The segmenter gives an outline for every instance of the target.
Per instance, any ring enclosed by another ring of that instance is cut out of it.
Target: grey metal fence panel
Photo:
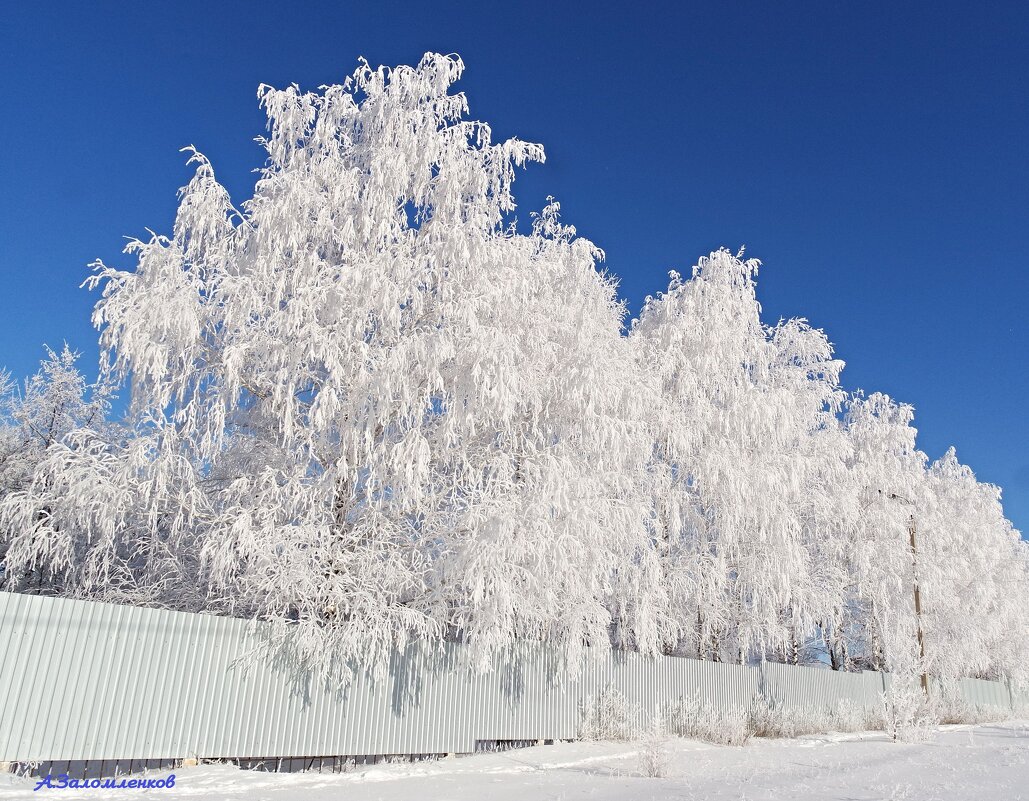
[[[982,706],[992,706],[1011,709],[1012,705],[1012,696],[1006,683],[973,679],[960,679],[957,684],[961,695],[967,702]]]
[[[847,673],[801,666],[794,666],[776,663],[766,663],[763,667],[764,683],[761,689],[762,695],[775,705],[792,708],[823,711],[831,709],[842,702],[864,709],[877,709],[881,703],[880,698],[885,689],[882,674],[875,672]]]
[[[781,706],[824,710],[844,699],[864,708],[879,704],[889,677],[876,673],[851,674],[774,664],[747,666],[617,652],[591,653],[569,666],[553,648],[526,643],[510,648],[484,673],[469,667],[463,645],[414,643],[393,656],[379,677],[360,670],[345,689],[300,680],[288,661],[264,657],[240,661],[261,643],[261,625],[229,618],[0,592],[0,761],[96,760],[284,757],[471,752],[479,741],[575,738],[582,708],[612,689],[624,695],[635,710],[641,728],[663,706],[694,697],[726,711],[747,709],[759,693]],[[1011,707],[1016,698],[1003,683],[963,679],[959,686],[965,698],[975,703]]]

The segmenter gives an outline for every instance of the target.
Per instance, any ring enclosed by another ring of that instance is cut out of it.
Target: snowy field
[[[755,740],[743,747],[717,746],[690,740],[669,740],[665,747],[666,777],[652,778],[644,775],[640,745],[616,743],[569,743],[431,762],[371,766],[344,774],[280,774],[241,770],[227,765],[208,765],[177,770],[174,789],[149,789],[142,793],[157,798],[234,799],[281,801],[444,801],[450,799],[488,799],[492,801],[533,801],[537,799],[654,799],[758,801],[765,799],[797,801],[968,801],[1029,799],[1029,720],[988,725],[943,727],[929,743],[895,745],[879,733],[815,735],[792,740]],[[0,779],[0,800],[51,797],[70,800],[139,797],[140,790],[33,789],[34,781],[4,775]]]

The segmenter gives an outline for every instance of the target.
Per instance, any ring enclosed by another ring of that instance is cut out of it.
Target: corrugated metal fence
[[[683,697],[694,697],[725,710],[747,709],[758,692],[782,707],[825,709],[844,697],[859,706],[878,706],[887,677],[871,672],[852,674],[775,664],[744,666],[617,652],[586,658],[578,671],[564,672],[553,652],[527,644],[483,673],[464,665],[459,645],[447,644],[441,650],[414,645],[393,657],[382,676],[359,675],[342,691],[313,683],[300,688],[291,669],[271,659],[239,661],[260,644],[260,626],[238,619],[0,592],[0,761],[25,763],[73,760],[110,761],[361,755],[468,753],[484,742],[575,739],[582,704],[611,688],[622,693],[643,717]],[[1004,683],[964,680],[961,691],[974,703],[1010,706],[1013,698]]]

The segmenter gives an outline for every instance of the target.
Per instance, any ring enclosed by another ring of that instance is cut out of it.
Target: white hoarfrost
[[[252,198],[236,211],[202,155],[194,178],[183,191],[173,236],[131,243],[140,263],[132,273],[100,267],[93,283],[104,288],[95,316],[115,376],[131,382],[132,410],[144,448],[129,446],[116,457],[128,461],[131,477],[109,470],[136,518],[107,530],[115,512],[93,497],[70,496],[67,527],[20,526],[19,553],[47,559],[57,538],[130,538],[135,552],[143,530],[160,540],[171,576],[195,565],[207,604],[230,613],[288,621],[314,634],[312,653],[321,652],[326,635],[347,655],[410,636],[460,635],[488,653],[515,638],[548,639],[573,647],[606,642],[614,608],[625,640],[653,647],[656,625],[646,601],[654,568],[640,486],[649,449],[643,404],[621,328],[624,312],[612,282],[594,268],[600,251],[558,221],[558,204],[548,204],[525,235],[508,224],[514,166],[544,158],[541,147],[514,140],[493,144],[488,125],[463,121],[465,97],[447,93],[464,68],[456,58],[428,55],[416,69],[374,70],[362,65],[346,83],[317,94],[260,89],[269,120],[268,161]],[[116,547],[98,553],[65,580],[89,589],[115,568]],[[39,481],[28,501],[43,504],[54,483]],[[32,514],[30,504],[9,504],[8,515]]]
[[[844,398],[837,382],[841,367],[823,333],[810,328],[803,320],[786,320],[771,328],[762,325],[755,293],[756,260],[743,261],[723,249],[700,261],[689,282],[674,273],[668,293],[648,300],[631,333],[642,373],[655,375],[660,393],[653,401],[655,446],[653,502],[667,600],[665,642],[676,653],[738,662],[755,653],[798,661],[801,642],[824,615],[818,577],[825,560],[813,558],[820,540],[835,530],[835,503],[848,446],[835,416]]]
[[[598,268],[602,251],[561,222],[556,201],[518,225],[512,189],[516,167],[544,160],[542,147],[513,139],[496,143],[487,124],[468,120],[466,97],[451,90],[464,68],[458,57],[429,54],[415,67],[373,68],[363,61],[344,83],[315,91],[259,88],[268,121],[265,162],[251,198],[234,206],[206,157],[189,148],[196,175],[183,187],[172,233],[131,242],[132,271],[98,264],[90,283],[103,292],[94,314],[103,352],[100,382],[90,389],[67,354],[55,354],[21,394],[6,379],[0,445],[0,534],[4,588],[218,612],[268,620],[297,633],[301,659],[346,676],[346,658],[384,652],[411,637],[461,639],[481,664],[515,640],[548,641],[570,655],[596,645],[731,661],[822,662],[837,670],[886,669],[897,673],[893,719],[907,726],[906,689],[926,675],[946,689],[961,675],[1027,677],[1028,548],[1003,516],[999,489],[979,483],[952,451],[932,466],[916,446],[912,409],[880,394],[848,396],[828,337],[799,318],[764,324],[756,294],[757,261],[716,250],[647,304],[625,334],[626,311],[613,279]],[[124,426],[103,422],[112,386],[125,386],[129,403]]]

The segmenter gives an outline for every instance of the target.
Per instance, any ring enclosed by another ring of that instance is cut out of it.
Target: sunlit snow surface
[[[666,779],[642,776],[638,745],[615,743],[570,743],[430,762],[371,766],[345,774],[313,773],[280,774],[241,770],[227,765],[208,765],[177,770],[174,790],[146,790],[146,796],[164,798],[326,801],[330,800],[441,801],[448,799],[488,799],[492,801],[533,801],[537,799],[696,799],[823,801],[845,800],[938,801],[1029,799],[1029,720],[990,725],[945,727],[929,742],[915,745],[889,743],[881,733],[818,735],[792,740],[756,740],[743,747],[728,747],[675,739],[667,742],[668,772]],[[139,797],[140,790],[89,791],[34,789],[34,781],[0,775],[0,799],[42,798],[97,799]]]

